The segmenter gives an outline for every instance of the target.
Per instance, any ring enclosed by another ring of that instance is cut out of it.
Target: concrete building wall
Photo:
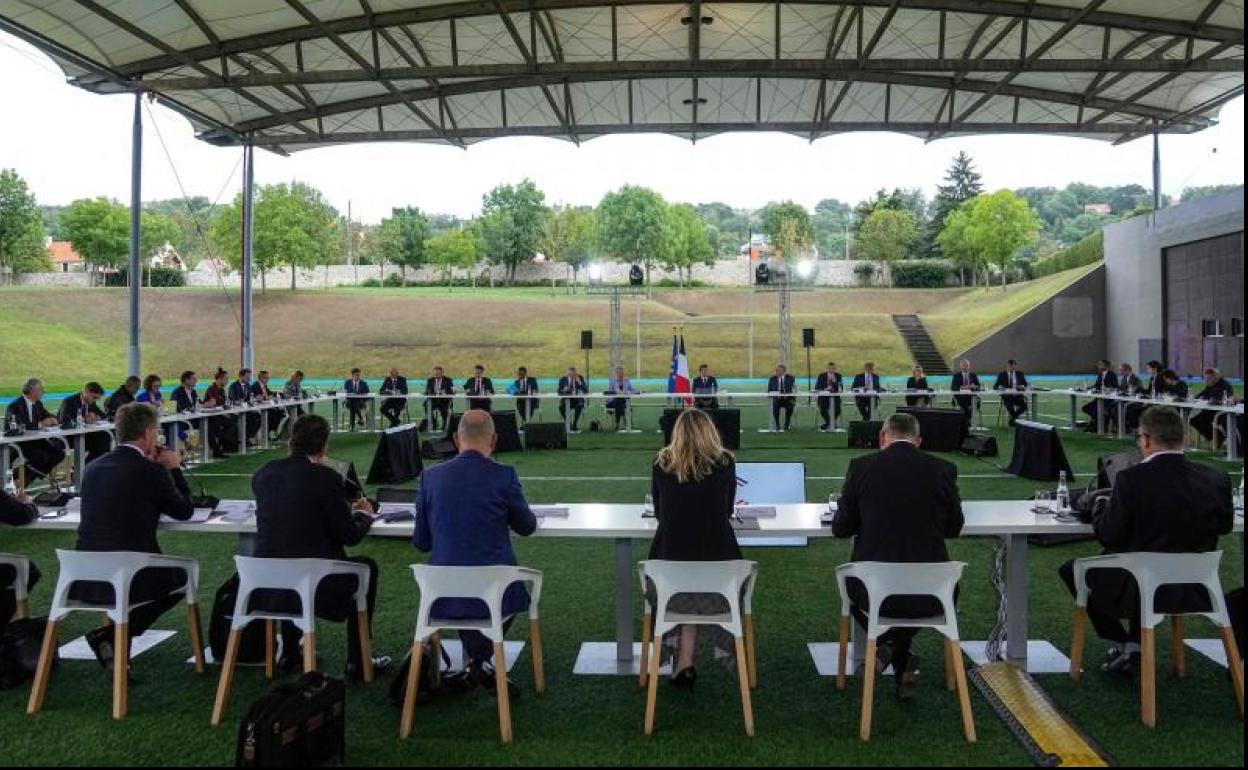
[[[1244,192],[1242,188],[1166,209],[1105,227],[1106,304],[1108,311],[1106,356],[1112,360],[1131,362],[1138,367],[1151,357],[1164,358],[1162,341],[1164,336],[1163,250],[1171,246],[1244,231]]]
[[[1018,360],[1020,369],[1030,374],[1070,374],[1093,370],[1095,361],[1103,356],[1106,344],[1106,270],[1102,266],[1089,273],[956,358],[968,357],[981,376],[1004,369],[1004,362],[1011,358]]]

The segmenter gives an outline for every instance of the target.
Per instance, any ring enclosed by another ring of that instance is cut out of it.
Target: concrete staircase
[[[893,315],[892,319],[916,363],[922,366],[928,375],[950,375],[951,371],[948,365],[941,355],[920,319],[917,315]]]

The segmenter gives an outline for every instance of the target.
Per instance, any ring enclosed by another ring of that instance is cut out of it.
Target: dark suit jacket
[[[199,394],[193,389],[189,389],[184,386],[180,385],[173,392],[172,397],[175,403],[177,412],[189,412],[194,410],[199,401]]]
[[[1187,401],[1189,394],[1189,390],[1186,382],[1182,380],[1177,380],[1174,386],[1164,390],[1178,400],[1181,401]]]
[[[717,378],[710,376],[703,378],[699,376],[692,379],[691,384],[693,394],[712,394],[718,392],[718,383]]]
[[[781,380],[775,376],[768,378],[767,389],[767,393],[784,393],[788,394],[795,393],[795,380],[794,376],[790,374],[786,374]],[[791,397],[773,397],[778,402],[782,404],[790,404],[795,403],[795,399]]]
[[[852,390],[869,390],[878,391],[882,390],[880,378],[878,374],[867,375],[865,372],[856,374],[851,384]]]
[[[248,384],[244,384],[242,381],[236,380],[229,385],[228,392],[228,397],[231,401],[241,403],[250,401],[253,396],[253,392],[252,387]]]
[[[523,379],[517,379],[512,382],[517,395],[537,394],[539,390],[537,379],[532,377],[527,377]]]
[[[559,395],[580,395],[587,393],[587,386],[584,378],[579,376],[572,380],[565,376],[560,378],[557,388]]]
[[[1231,531],[1234,519],[1230,478],[1227,474],[1190,460],[1180,454],[1164,454],[1121,471],[1116,477],[1110,502],[1093,520],[1094,530],[1106,553],[1147,551],[1174,553],[1205,552],[1217,549],[1218,537]],[[1092,591],[1099,604],[1127,605],[1136,603],[1134,583],[1124,572],[1101,572]],[[1179,610],[1208,605],[1203,589],[1167,588],[1159,592],[1156,603],[1159,609]]]
[[[0,523],[12,526],[22,526],[33,522],[39,515],[37,506],[33,503],[22,503],[0,488]]]
[[[907,378],[906,386],[906,390],[925,391],[930,390],[928,382],[926,378],[916,378],[912,376]]]
[[[964,389],[977,390],[982,390],[980,381],[978,377],[975,373],[964,373],[959,370],[952,375],[951,384],[951,390],[958,391]]]
[[[349,378],[344,381],[343,390],[348,394],[361,395],[370,393],[368,382],[362,379],[357,382]]]
[[[406,377],[400,376],[398,377],[388,377],[384,379],[380,387],[379,392],[383,394],[401,394],[405,395],[409,392]]]
[[[61,428],[70,428],[75,427],[76,421],[80,414],[84,413],[84,404],[81,393],[75,393],[61,401],[57,417]],[[85,408],[86,412],[94,415],[99,418],[105,418],[105,413],[95,403]]]
[[[1221,379],[1213,385],[1204,387],[1196,396],[1196,400],[1212,401],[1221,401],[1233,394],[1233,388],[1225,379]]]
[[[841,392],[843,385],[843,377],[839,372],[831,376],[825,371],[819,375],[816,380],[815,387],[816,391],[827,392]]]
[[[143,456],[133,447],[120,445],[87,466],[82,484],[81,521],[79,525],[76,549],[82,551],[131,551],[159,554],[157,528],[162,514],[183,522],[191,518],[193,510],[189,486],[181,470],[170,471]],[[133,586],[131,601],[149,601],[164,595],[185,581],[172,579],[163,574],[151,576],[140,573]],[[75,593],[78,598],[91,601],[108,601],[112,590],[105,589],[103,596],[93,585]]]
[[[15,420],[18,425],[28,430],[34,430],[39,428],[42,421],[52,415],[46,408],[41,400],[33,403],[32,407],[28,409],[25,398],[20,395],[7,406],[5,414],[5,426],[7,427],[10,422]]]
[[[1093,386],[1093,390],[1098,392],[1103,391],[1117,390],[1119,383],[1118,378],[1116,373],[1112,371],[1098,372],[1095,383]]]
[[[372,522],[368,516],[352,511],[350,495],[343,477],[329,466],[315,464],[302,454],[270,461],[256,473],[252,481],[252,489],[255,496],[257,525],[256,556],[264,558],[303,558],[342,559],[346,557],[345,546],[357,545],[370,529]]]
[[[1159,373],[1157,376],[1150,377],[1147,388],[1147,394],[1152,397],[1155,398],[1165,392],[1164,383],[1162,378]]]
[[[928,454],[905,442],[896,442],[884,450],[856,458],[850,463],[833,523],[833,533],[838,537],[855,537],[852,560],[914,563],[948,561],[945,538],[958,537],[964,522],[957,482],[957,469],[952,463]]]
[[[271,399],[275,393],[265,385],[257,380],[252,383],[251,388],[251,392],[254,399]]]
[[[118,387],[105,401],[104,411],[106,415],[110,419],[114,417],[121,407],[134,401],[135,397],[124,387]]]
[[[425,395],[434,395],[449,394],[453,389],[453,380],[445,376],[441,378],[429,378],[426,380]]]
[[[648,558],[681,561],[713,561],[742,559],[741,552],[730,522],[735,508],[736,478],[735,462],[726,456],[724,463],[703,480],[680,483],[674,475],[652,465],[651,489],[658,525]]]
[[[511,544],[510,531],[526,537],[536,531],[537,521],[526,500],[514,467],[499,464],[475,452],[467,452],[424,471],[419,492],[413,539],[416,549],[430,553],[428,564],[442,566],[516,565],[517,561]],[[485,616],[481,602],[465,599],[445,599],[436,603],[432,613],[439,618],[475,618]],[[522,584],[513,584],[504,594],[503,613],[509,615],[528,608],[528,596]]]
[[[494,390],[491,378],[482,376],[480,380],[480,388],[477,387],[477,379],[473,376],[464,381],[464,392],[470,396],[477,396],[490,395],[494,394]]]
[[[1011,389],[1009,378],[1009,372],[1003,371],[998,374],[995,382],[993,386],[995,390],[1007,390]],[[1014,373],[1015,379],[1014,389],[1025,389],[1029,384],[1024,373],[1016,369]]]

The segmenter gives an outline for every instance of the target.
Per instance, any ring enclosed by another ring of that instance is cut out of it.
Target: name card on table
[[[567,507],[549,506],[544,507],[533,507],[531,508],[536,518],[540,519],[551,518],[568,518],[571,510]]]
[[[777,509],[773,506],[738,506],[735,510],[737,517],[741,519],[750,519],[773,518],[777,517]]]

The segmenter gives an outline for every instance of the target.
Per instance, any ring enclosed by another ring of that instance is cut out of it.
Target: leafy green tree
[[[73,202],[61,218],[61,227],[64,234],[87,265],[93,269],[118,269],[127,262],[129,249],[129,210],[121,204],[103,197],[92,199],[81,199]]]
[[[166,216],[176,225],[178,231],[176,236],[167,239],[173,246],[189,267],[193,267],[204,259],[215,256],[216,252],[209,239],[211,223],[221,207],[213,203],[203,196],[189,197],[148,202],[144,204],[144,211]]]
[[[432,234],[428,218],[417,207],[393,208],[391,216],[381,222],[381,226],[384,236],[385,261],[399,266],[402,279],[406,283],[406,268],[419,268],[426,261],[425,244]]]
[[[685,280],[692,280],[692,268],[698,264],[713,265],[716,255],[707,236],[707,227],[698,216],[694,207],[688,204],[677,204],[669,207],[670,227],[672,235],[672,241],[665,263],[668,268],[677,270]]]
[[[518,264],[532,260],[538,250],[538,244],[544,231],[546,214],[545,197],[532,180],[526,179],[516,185],[499,185],[483,196],[483,234],[488,233],[486,240],[486,254],[490,259],[506,266],[508,284],[512,284]]]
[[[455,267],[470,268],[480,260],[482,253],[482,243],[474,228],[467,227],[462,229],[444,231],[430,237],[425,244],[425,249],[429,263],[439,267],[443,272],[449,287]]]
[[[965,275],[970,273],[972,286],[976,284],[979,273],[986,265],[981,256],[970,243],[967,233],[969,217],[966,207],[961,207],[946,217],[944,226],[937,238],[942,255],[956,266],[962,274],[962,282],[965,286]]]
[[[990,194],[981,195],[966,202],[947,222],[946,230],[953,226],[954,230],[947,235],[942,231],[942,249],[947,246],[959,255],[974,254],[978,264],[996,265],[1001,270],[1002,288],[1006,285],[1009,269],[1020,250],[1035,241],[1040,231],[1040,224],[1026,200],[1007,189]]]
[[[573,284],[577,282],[580,269],[586,266],[593,257],[596,236],[594,215],[591,209],[565,207],[550,211],[546,218],[542,237],[538,243],[543,254],[551,261],[562,262],[571,266],[573,271]]]
[[[768,203],[761,212],[761,228],[776,252],[785,259],[795,259],[808,249],[814,241],[814,233],[809,212],[802,206],[792,201]]]
[[[853,220],[853,208],[848,204],[835,199],[823,199],[816,205],[812,219],[812,225],[814,233],[814,240],[822,259],[838,259],[845,256],[849,230]]]
[[[1180,201],[1185,203],[1236,189],[1240,189],[1244,186],[1241,184],[1222,184],[1218,185],[1185,187],[1182,191],[1180,197]]]
[[[873,212],[862,225],[858,240],[858,246],[861,253],[866,259],[883,262],[895,262],[906,258],[910,255],[912,247],[919,235],[919,227],[915,215],[909,211],[883,208]]]
[[[599,243],[603,253],[613,259],[644,265],[646,286],[650,286],[650,273],[652,265],[664,259],[672,237],[666,202],[657,192],[643,187],[627,185],[604,196],[597,209]]]
[[[938,258],[942,256],[938,241],[938,236],[944,225],[946,218],[964,202],[982,193],[983,189],[981,174],[974,167],[972,158],[964,151],[960,151],[954,158],[931,205],[931,217],[924,227],[923,257]]]
[[[176,242],[180,239],[181,232],[177,224],[170,216],[160,213],[144,210],[140,216],[140,253],[144,262],[163,248],[167,242],[177,250]]]
[[[291,272],[291,290],[296,289],[297,269],[308,269],[335,261],[341,253],[341,233],[338,214],[324,199],[320,191],[304,183],[294,183],[259,186],[255,193],[253,235],[253,270],[261,277],[262,293],[267,291],[266,271],[281,266],[288,266]],[[213,240],[231,266],[236,270],[241,268],[241,221],[242,201],[240,193],[230,206],[224,208],[213,222],[212,231]]]
[[[51,268],[45,243],[44,222],[34,196],[29,190],[24,180],[12,169],[0,170],[0,269],[8,269],[15,273],[29,272]]]
[[[736,256],[739,247],[748,241],[752,222],[751,212],[732,208],[728,204],[720,202],[713,202],[694,205],[699,217],[709,228],[713,227],[719,233],[715,245],[717,256],[728,257]]]

